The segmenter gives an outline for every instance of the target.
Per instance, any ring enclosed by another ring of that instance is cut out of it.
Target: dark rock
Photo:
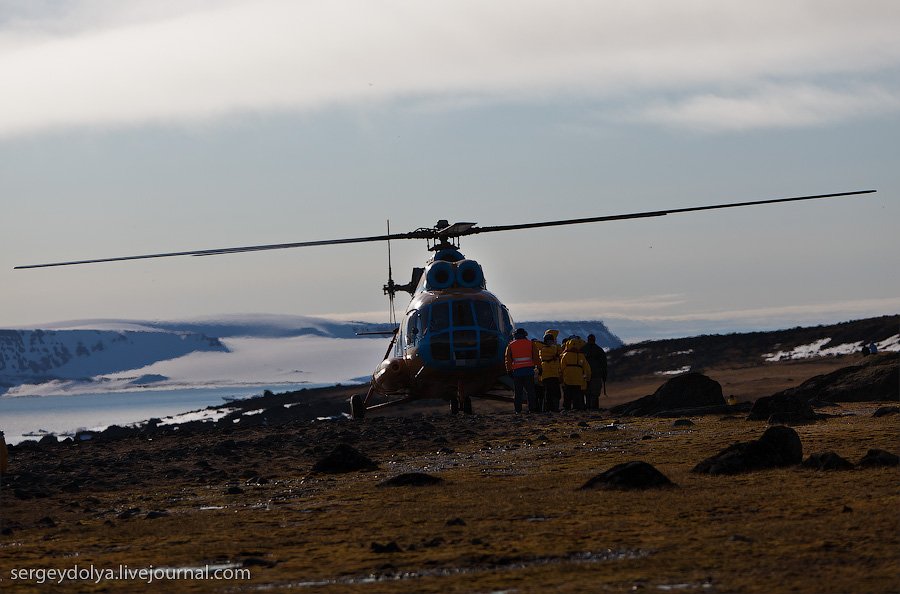
[[[13,491],[14,496],[18,499],[23,500],[29,500],[37,497],[30,489],[15,488]]]
[[[674,421],[672,425],[673,428],[687,427],[691,427],[695,425],[690,419],[679,419]]]
[[[461,518],[454,518],[452,519],[451,519],[446,522],[446,526],[465,526],[466,522]]]
[[[610,409],[613,414],[623,414],[637,416],[645,416],[667,411],[708,407],[727,406],[724,398],[720,384],[705,375],[698,373],[688,373],[683,375],[672,378],[659,387],[653,395],[646,396],[635,401],[616,406]]]
[[[141,509],[137,507],[133,507],[135,508],[130,508],[118,514],[117,517],[119,519],[128,519],[133,517],[140,513]]]
[[[49,434],[42,437],[38,442],[42,446],[52,445],[56,445],[59,441],[57,437],[53,434]]]
[[[802,464],[803,467],[822,471],[845,470],[851,470],[854,465],[834,452],[829,451],[821,453],[811,454]]]
[[[858,466],[862,468],[891,467],[896,466],[900,466],[900,458],[896,455],[886,451],[878,449],[870,449],[864,457],[858,462]]]
[[[375,470],[379,465],[352,447],[345,444],[339,444],[326,456],[315,463],[311,471],[315,472],[330,474],[357,471]]]
[[[863,364],[845,367],[827,374],[816,376],[795,387],[780,392],[776,395],[791,395],[806,401],[813,399],[835,402],[898,401],[898,384],[900,384],[900,356],[896,353],[884,353],[867,358]]]
[[[715,455],[700,462],[692,470],[693,472],[716,475],[723,474],[734,474],[757,470],[795,465],[802,463],[802,444],[796,431],[786,426],[773,426],[768,429],[759,440],[734,444]]]
[[[37,523],[38,526],[48,528],[54,528],[58,526],[56,522],[52,517],[46,516],[38,520]]]
[[[145,519],[156,519],[169,516],[169,512],[164,510],[151,510],[146,514]]]
[[[402,550],[399,546],[394,540],[386,544],[381,544],[376,542],[372,542],[370,546],[372,552],[377,553],[393,553],[402,552]]]
[[[127,438],[138,433],[137,429],[123,427],[116,425],[111,425],[104,430],[101,435],[104,440],[115,440]]]
[[[226,494],[233,495],[241,494],[244,493],[244,490],[237,486],[231,486],[226,490]]]
[[[417,486],[429,486],[441,484],[445,481],[442,478],[433,476],[425,473],[414,472],[401,474],[390,479],[380,482],[377,486],[384,487]]]
[[[782,422],[789,424],[817,419],[816,414],[806,399],[790,394],[780,393],[772,396],[759,398],[754,403],[747,418],[749,420],[769,420],[770,424],[775,424]]]
[[[876,418],[897,414],[900,414],[900,407],[894,406],[890,406],[888,407],[880,407],[874,412],[872,416]]]
[[[77,479],[64,483],[60,488],[61,491],[69,493],[76,493],[81,491],[82,485],[82,480]]]
[[[676,486],[669,479],[650,464],[640,461],[633,461],[617,465],[606,471],[592,478],[583,485],[580,489],[592,489],[597,488],[630,490],[635,489],[644,489],[670,487]]]

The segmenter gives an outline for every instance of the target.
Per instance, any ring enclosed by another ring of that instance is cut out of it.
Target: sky
[[[898,189],[900,185],[900,5],[896,1],[762,0],[528,1],[208,0],[0,0],[0,327],[34,327],[56,321],[91,318],[180,319],[242,313],[277,313],[387,322],[387,246],[379,243],[13,271],[15,265],[149,253],[377,235],[433,226],[439,218],[488,226],[868,189],[876,195],[477,236],[462,239],[462,252],[483,264],[489,288],[508,305],[515,320],[602,319],[626,336],[789,327],[900,312]],[[391,243],[393,277],[401,282],[429,256],[423,241]]]

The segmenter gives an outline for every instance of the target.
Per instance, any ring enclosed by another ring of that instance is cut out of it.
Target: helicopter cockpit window
[[[497,324],[493,314],[493,308],[491,303],[484,301],[475,301],[473,304],[477,321],[477,325],[482,328],[490,330],[497,330]]]
[[[450,304],[446,302],[441,303],[435,303],[430,306],[431,313],[430,318],[429,331],[432,333],[440,332],[445,330],[449,327],[450,319]]]
[[[471,302],[467,300],[458,300],[452,302],[453,306],[453,326],[473,326],[474,324]]]

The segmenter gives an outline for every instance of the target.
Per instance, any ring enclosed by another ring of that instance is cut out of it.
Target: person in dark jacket
[[[602,347],[596,344],[596,339],[595,335],[591,334],[587,338],[587,344],[582,348],[581,352],[589,363],[592,373],[586,392],[587,408],[595,410],[599,408],[599,398],[601,391],[606,395],[607,361],[606,354]]]

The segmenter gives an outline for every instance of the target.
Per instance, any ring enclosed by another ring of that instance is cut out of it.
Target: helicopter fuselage
[[[398,329],[387,356],[372,375],[372,386],[375,392],[388,396],[402,395],[408,399],[431,398],[453,399],[464,395],[482,395],[496,387],[498,379],[505,374],[504,353],[514,328],[508,309],[495,295],[486,289],[482,269],[475,261],[465,259],[456,250],[443,250],[428,264]]]

